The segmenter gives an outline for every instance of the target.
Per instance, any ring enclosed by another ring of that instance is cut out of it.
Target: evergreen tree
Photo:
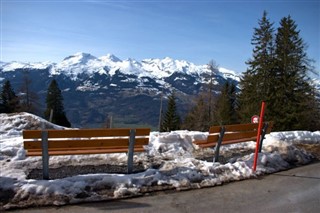
[[[278,130],[291,130],[311,128],[310,123],[318,123],[313,119],[317,117],[316,113],[317,110],[313,107],[316,100],[312,87],[309,82],[308,73],[312,68],[310,64],[311,60],[308,58],[305,50],[306,46],[300,36],[300,32],[297,28],[296,24],[289,16],[281,19],[279,28],[278,29],[276,37],[276,51],[275,49],[276,57],[275,80],[273,83],[272,93],[270,99],[272,114],[271,113],[272,118],[277,119],[276,126]]]
[[[180,129],[180,117],[177,112],[176,102],[175,99],[176,99],[174,93],[173,93],[169,96],[168,101],[168,106],[165,114],[163,119],[162,120],[160,128],[161,133],[162,132],[167,132],[176,130]]]
[[[19,104],[19,100],[14,91],[9,80],[6,80],[3,86],[1,94],[1,101],[0,112],[3,113],[9,113],[18,112],[20,108]]]
[[[241,79],[240,84],[241,92],[239,96],[240,107],[239,111],[239,115],[241,115],[241,120],[244,122],[248,122],[252,115],[259,113],[260,104],[262,100],[269,102],[270,92],[270,88],[273,86],[272,83],[274,68],[274,35],[273,23],[271,23],[267,17],[267,13],[268,12],[264,11],[263,16],[261,20],[259,20],[259,27],[254,29],[254,34],[251,43],[254,47],[253,52],[253,58],[246,62],[249,67]]]
[[[232,83],[226,82],[217,100],[215,105],[214,116],[214,124],[216,125],[220,125],[233,124],[238,123],[238,118],[236,108],[236,89],[234,84]]]
[[[200,93],[196,100],[196,103],[188,113],[186,116],[182,125],[183,130],[184,129],[196,131],[208,131],[210,125],[208,102],[205,93]]]
[[[71,125],[66,116],[64,110],[63,101],[63,97],[56,81],[57,80],[52,80],[52,81],[49,86],[48,89],[46,100],[47,107],[45,112],[44,115],[47,120],[49,120],[50,116],[51,110],[53,110],[52,123],[63,126],[67,127],[71,127]]]

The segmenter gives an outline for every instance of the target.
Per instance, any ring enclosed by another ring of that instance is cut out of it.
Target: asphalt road
[[[170,212],[174,213],[187,212],[193,213],[198,212],[204,213],[209,212],[253,212],[266,213],[287,212],[320,213],[320,162],[269,175],[253,179],[230,183],[215,187],[202,189],[178,192],[162,192],[147,196],[114,201],[111,201],[64,206],[65,207],[34,208],[13,211],[13,212],[28,213],[46,212],[47,213],[86,213],[115,212],[119,213],[144,212],[156,213]]]

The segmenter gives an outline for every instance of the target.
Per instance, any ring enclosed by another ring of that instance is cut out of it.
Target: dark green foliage
[[[264,13],[262,18],[259,22],[259,28],[256,28],[253,36],[252,43],[254,46],[253,55],[253,59],[248,61],[249,68],[244,74],[240,82],[241,92],[239,96],[240,107],[239,112],[243,122],[247,122],[252,115],[259,113],[260,104],[262,100],[266,101],[267,105],[265,117],[266,120],[273,120],[275,124],[274,130],[282,131],[283,130],[296,130],[300,129],[307,130],[316,130],[320,128],[319,117],[319,101],[315,98],[314,88],[309,84],[308,72],[312,70],[311,61],[307,56],[305,50],[306,46],[300,36],[300,32],[297,28],[297,26],[290,16],[281,19],[280,24],[276,34],[274,36],[272,25],[266,17],[266,13]]]
[[[214,124],[217,125],[235,124],[238,123],[238,117],[236,109],[236,88],[234,84],[230,84],[229,82],[226,82],[215,104],[214,117]]]
[[[195,104],[187,114],[182,125],[183,129],[199,131],[207,131],[214,122],[214,100],[215,98],[213,94],[213,84],[214,76],[218,71],[218,66],[215,61],[211,60],[208,64],[208,69],[210,70],[210,74],[207,76],[205,80],[210,83],[202,85],[203,91],[196,97]]]
[[[178,130],[180,129],[180,125],[181,121],[180,122],[180,117],[177,112],[176,102],[175,99],[176,99],[174,93],[173,93],[169,96],[168,101],[168,106],[161,123],[160,130],[162,132],[167,132],[171,131]]]
[[[0,113],[9,113],[18,112],[20,108],[19,104],[19,100],[14,91],[13,88],[12,88],[9,80],[7,80],[3,85],[0,100]]]
[[[209,115],[208,99],[205,93],[200,93],[196,101],[196,103],[188,113],[185,118],[183,123],[182,126],[183,129],[198,131],[208,131],[209,128],[211,123]]]
[[[239,95],[239,101],[240,105],[239,114],[242,122],[246,123],[250,121],[252,115],[259,114],[260,104],[262,100],[269,102],[270,93],[270,89],[273,83],[272,83],[274,67],[274,34],[273,23],[271,23],[267,17],[267,13],[265,11],[261,20],[259,20],[259,28],[255,28],[253,37],[250,44],[254,45],[253,54],[253,59],[247,60],[248,69],[243,75],[239,84],[240,86],[241,92]],[[266,112],[267,117],[268,112]]]
[[[47,107],[45,112],[44,115],[47,120],[49,120],[51,110],[53,110],[52,123],[63,126],[68,127],[72,126],[71,125],[66,116],[64,110],[63,101],[63,97],[56,81],[57,80],[52,80],[52,81],[49,86],[47,94],[46,101]]]
[[[232,82],[231,84],[227,81],[221,89],[221,94],[217,97],[214,93],[213,86],[213,82],[215,74],[219,72],[218,69],[218,65],[214,61],[210,61],[208,65],[209,70],[211,71],[206,80],[206,81],[210,83],[203,85],[203,91],[198,96],[195,105],[191,109],[186,116],[182,125],[182,128],[185,129],[199,131],[209,131],[210,126],[214,125],[225,124],[238,123],[238,117],[236,109],[237,108],[236,93],[236,87]]]
[[[300,32],[297,28],[297,26],[290,16],[282,18],[278,29],[275,42],[276,46],[275,54],[276,56],[275,62],[274,83],[274,87],[271,89],[272,93],[270,99],[270,104],[272,108],[272,112],[271,116],[275,118],[281,116],[278,122],[276,122],[276,126],[280,130],[309,129],[315,129],[317,125],[313,127],[308,123],[314,122],[312,117],[316,116],[313,102],[315,102],[315,96],[313,92],[313,89],[309,82],[308,73],[311,69],[310,62],[305,51],[306,46],[300,36]]]
[[[198,131],[208,131],[211,125],[215,125],[230,124],[234,124],[239,122],[237,111],[236,88],[233,83],[226,82],[221,90],[221,94],[217,97],[210,97],[208,93],[200,93],[197,98],[195,105],[191,109],[186,116],[182,125],[183,130],[184,129]],[[209,110],[211,111],[209,114]]]

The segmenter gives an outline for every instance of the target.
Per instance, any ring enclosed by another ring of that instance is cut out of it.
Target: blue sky
[[[111,0],[1,0],[1,50],[0,61],[29,61],[33,62],[44,61],[60,62],[66,57],[77,52],[86,52],[98,57],[111,53],[122,59],[132,58],[139,60],[150,58],[163,58],[167,56],[174,59],[185,60],[198,64],[205,64],[214,59],[219,66],[240,72],[245,71],[246,67],[245,63],[252,55],[251,39],[253,34],[253,28],[258,26],[258,21],[262,16],[264,9],[268,12],[269,19],[273,22],[276,29],[281,18],[290,15],[296,22],[301,31],[300,35],[309,46],[307,50],[308,56],[316,61],[316,70],[319,71],[320,65],[320,1],[296,0],[280,1],[229,0],[224,1],[206,0]]]

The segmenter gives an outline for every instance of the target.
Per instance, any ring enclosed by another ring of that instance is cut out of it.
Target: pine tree
[[[46,100],[47,107],[45,112],[44,115],[47,120],[49,120],[50,116],[51,110],[53,110],[52,123],[63,126],[68,127],[72,126],[71,125],[66,116],[64,110],[63,101],[63,97],[56,81],[57,80],[52,80],[52,81],[49,86],[48,89]]]
[[[261,20],[259,20],[259,27],[254,29],[254,34],[251,43],[254,47],[253,52],[253,58],[246,62],[249,66],[247,70],[241,79],[240,84],[241,92],[239,96],[239,100],[240,106],[239,113],[243,122],[248,122],[252,115],[259,113],[259,109],[261,101],[265,101],[269,102],[270,92],[270,88],[273,86],[272,83],[274,68],[274,35],[273,23],[271,23],[267,17],[267,13],[268,12],[264,11],[263,16]]]
[[[238,117],[236,109],[236,89],[234,84],[232,83],[226,82],[222,89],[221,93],[217,99],[215,106],[214,115],[214,124],[217,125],[235,124],[238,123]]]
[[[309,82],[308,73],[312,68],[310,64],[310,60],[305,52],[306,46],[300,36],[300,32],[297,28],[297,26],[290,16],[281,19],[279,28],[278,29],[276,37],[276,48],[275,52],[276,56],[276,66],[275,79],[270,101],[272,109],[272,118],[277,119],[276,126],[278,130],[291,130],[311,128],[310,123],[317,123],[314,119],[316,116],[317,110],[313,108],[316,100],[312,87]]]
[[[18,112],[20,108],[19,101],[19,100],[11,86],[11,84],[9,80],[6,80],[3,86],[1,94],[1,101],[0,112],[3,113],[9,113]]]
[[[196,131],[208,131],[208,130],[210,126],[209,112],[207,97],[205,93],[200,93],[197,98],[195,102],[197,102],[195,104],[187,114],[183,122],[182,127],[184,129]]]
[[[177,112],[177,110],[175,98],[175,94],[173,93],[169,96],[168,101],[168,106],[165,114],[163,119],[162,120],[160,128],[161,133],[162,132],[167,132],[176,130],[180,129],[180,117]]]

